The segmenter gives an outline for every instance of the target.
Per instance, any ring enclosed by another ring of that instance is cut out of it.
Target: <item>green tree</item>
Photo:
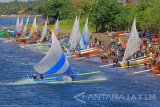
[[[68,0],[50,0],[47,2],[46,3],[43,7],[40,7],[44,9],[42,11],[44,16],[47,16],[55,18],[59,17],[61,15],[66,14],[65,11],[66,13],[65,9],[66,9],[68,4]]]
[[[91,17],[92,21],[96,28],[96,31],[100,31],[102,32],[106,31],[107,28],[112,28],[117,29],[118,27],[118,26],[122,25],[123,22],[126,21],[127,13],[123,6],[123,5],[117,3],[117,0],[99,0],[99,1],[94,3],[93,5],[93,9],[91,13]],[[122,12],[123,11],[125,12]],[[123,18],[124,17],[126,18]]]

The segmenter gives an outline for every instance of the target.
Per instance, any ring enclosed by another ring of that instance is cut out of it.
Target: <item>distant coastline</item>
[[[29,17],[27,16],[33,17],[37,16],[38,17],[42,17],[42,15],[0,15],[0,18],[16,18],[17,16],[22,17]]]

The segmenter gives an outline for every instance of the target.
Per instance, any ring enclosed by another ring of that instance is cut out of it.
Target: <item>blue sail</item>
[[[52,30],[52,44],[50,49],[46,56],[38,63],[33,67],[38,73],[43,74],[69,74],[73,71],[72,70],[67,59],[66,58],[62,50],[59,42],[53,32]]]

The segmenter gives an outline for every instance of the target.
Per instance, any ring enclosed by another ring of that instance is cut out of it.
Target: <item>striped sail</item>
[[[44,42],[43,41],[47,33],[47,28],[48,18],[48,16],[45,22],[45,23],[42,34],[40,41],[40,42]]]
[[[80,42],[80,45],[83,50],[84,48],[84,47],[88,45],[91,34],[89,31],[88,26],[88,18],[87,18],[84,29],[82,35]]]
[[[132,26],[131,33],[131,34],[128,40],[127,46],[125,52],[123,59],[124,61],[131,57],[132,55],[140,49],[140,46],[142,42],[140,38],[139,37],[136,27],[136,20],[135,18]]]
[[[27,27],[29,20],[29,16],[28,16],[25,26],[22,32],[22,37],[27,36],[25,35],[27,31]]]
[[[36,15],[32,25],[30,32],[32,35],[33,37],[36,32],[37,30],[36,19]]]
[[[53,32],[52,30],[52,44],[50,49],[46,56],[38,63],[33,67],[38,73],[43,74],[62,74],[66,73],[67,74],[71,72],[72,72],[71,68],[68,61],[67,60],[62,50],[59,42]]]

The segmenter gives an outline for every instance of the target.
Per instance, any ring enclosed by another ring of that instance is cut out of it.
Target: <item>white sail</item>
[[[136,52],[140,49],[140,46],[142,42],[140,38],[139,37],[136,27],[136,20],[135,18],[132,26],[131,33],[131,34],[128,40],[127,46],[125,52],[123,59],[124,61],[128,59],[130,57]]]
[[[80,18],[78,18],[77,29],[77,34],[76,38],[77,44],[79,44],[81,37],[80,29],[79,26],[79,22]]]
[[[20,33],[22,31],[23,27],[23,16],[20,23]]]
[[[70,39],[72,39],[68,42],[72,45],[70,45],[70,50],[74,48],[79,44],[81,36],[79,29],[79,17],[77,21],[77,16],[74,24],[74,27],[73,27]]]
[[[77,16],[76,16],[72,30],[71,34],[70,35],[69,43],[71,44],[73,40],[74,36],[76,33],[76,27],[77,23],[76,25],[77,21]]]
[[[20,25],[19,16],[18,16],[16,24],[18,34],[20,31]]]
[[[27,27],[29,20],[29,16],[28,16],[25,26],[22,32],[22,37],[24,37],[26,33],[27,29]]]
[[[34,35],[37,31],[36,18],[36,16],[35,16],[32,26],[30,33],[32,34],[33,37]]]
[[[40,41],[40,42],[44,42],[43,41],[47,33],[47,28],[48,18],[48,16],[45,22],[45,23],[42,34]]]
[[[46,56],[38,63],[33,67],[38,73],[43,74],[57,74],[70,73],[72,71],[68,61],[67,60],[61,48],[60,44],[55,35],[52,30],[52,44],[50,49]]]
[[[89,44],[89,41],[91,34],[89,31],[88,26],[88,18],[87,18],[84,29],[82,35],[80,43],[81,48],[84,49],[85,45],[87,45],[88,42]],[[86,42],[87,42],[87,43],[86,44]]]

